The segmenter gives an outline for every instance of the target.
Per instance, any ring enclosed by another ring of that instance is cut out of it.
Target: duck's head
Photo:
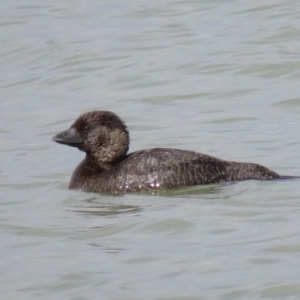
[[[53,141],[62,144],[78,148],[80,150],[85,152],[89,158],[93,160],[100,168],[107,164],[109,165],[117,162],[125,156],[128,150],[129,144],[129,134],[125,125],[119,117],[113,113],[108,111],[93,111],[85,113],[78,117],[76,121],[71,126],[69,129],[54,136]]]

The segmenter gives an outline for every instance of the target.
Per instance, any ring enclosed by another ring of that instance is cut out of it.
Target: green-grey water
[[[299,136],[300,114],[300,7],[298,1],[244,1],[240,0],[198,1],[55,1],[0,1],[0,136],[1,153],[0,178],[1,243],[0,282],[1,299],[66,299],[70,300],[103,299],[113,300],[126,299],[192,300],[197,299],[300,299],[300,180],[271,181],[267,182],[249,181],[192,188],[156,194],[126,195],[117,197],[68,190],[67,185],[73,170],[83,157],[83,152],[51,142],[52,135],[68,128],[81,112],[95,109],[110,110],[121,116],[128,126],[131,136],[130,151],[154,147],[172,147],[192,150],[226,159],[259,163],[283,175],[300,175],[300,140]]]

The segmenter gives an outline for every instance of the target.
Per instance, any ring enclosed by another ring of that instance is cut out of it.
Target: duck
[[[74,170],[69,183],[69,189],[80,190],[97,193],[120,194],[173,189],[177,188],[200,185],[205,185],[223,182],[254,180],[268,180],[294,178],[293,176],[282,176],[261,165],[253,163],[229,161],[192,151],[168,148],[155,148],[136,151],[128,154],[129,144],[130,139],[128,130],[124,122],[114,112],[97,110],[84,113],[78,117],[69,129],[54,136],[52,140],[57,143],[77,148],[85,153],[85,157]]]

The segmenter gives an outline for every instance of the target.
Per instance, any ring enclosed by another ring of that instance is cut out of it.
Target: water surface
[[[0,121],[1,147],[1,200],[0,204],[1,218],[1,294],[3,299],[177,299],[300,299],[300,197],[299,180],[264,182],[251,181],[188,189],[153,195],[128,195],[116,197],[68,190],[67,186],[72,171],[84,155],[75,149],[55,144],[51,140],[53,135],[67,128],[80,113],[94,109],[113,110],[125,120],[131,134],[130,151],[153,147],[171,147],[193,150],[230,160],[256,162],[285,175],[300,175],[300,149],[299,126],[300,104],[299,65],[300,9],[297,1],[276,1],[264,0],[259,2],[236,0],[202,1],[74,1],[0,1],[0,84],[2,117]]]

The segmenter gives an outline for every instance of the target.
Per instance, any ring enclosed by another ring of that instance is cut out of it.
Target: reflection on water
[[[142,206],[125,204],[126,200],[124,198],[124,204],[115,204],[108,202],[103,203],[99,201],[99,197],[92,197],[80,201],[80,204],[75,205],[70,211],[87,214],[94,215],[104,216],[121,214],[142,212],[146,207]],[[164,197],[184,199],[188,196],[195,196],[198,198],[200,195],[202,199],[224,199],[224,194],[220,195],[221,190],[223,186],[215,184],[216,185],[198,186],[184,187],[165,190],[144,191],[139,193],[136,193],[135,196],[140,195],[142,198],[143,196],[158,197],[156,196]],[[115,198],[120,199],[126,195],[107,195],[108,198],[115,199]],[[229,194],[227,197],[230,198]]]
[[[73,211],[80,213],[82,213],[92,215],[106,216],[111,215],[140,212],[142,211],[142,208],[138,207],[139,206],[121,205],[108,205],[110,204],[104,205],[100,205],[94,204],[96,205],[82,206],[76,206],[76,207]]]

